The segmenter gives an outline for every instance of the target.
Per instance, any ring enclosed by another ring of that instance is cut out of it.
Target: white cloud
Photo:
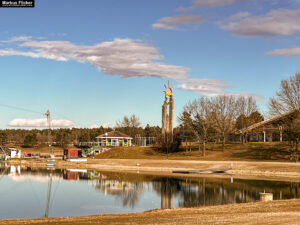
[[[214,7],[219,7],[232,4],[241,1],[245,1],[243,0],[191,0],[192,5],[188,7],[181,7],[176,10],[181,11],[187,11],[199,8]]]
[[[248,36],[264,36],[285,35],[289,35],[300,32],[300,9],[278,9],[271,11],[265,15],[255,16],[251,16],[249,15],[245,17],[246,14],[244,12],[244,16],[237,20],[230,21],[229,23],[219,25],[221,28],[227,30],[231,31],[233,35]],[[237,14],[233,15],[236,16]]]
[[[199,93],[201,95],[210,96],[214,96],[225,93],[224,92],[224,89],[230,87],[230,85],[229,85],[223,81],[219,80],[207,79],[188,79],[184,81],[180,84],[178,86],[179,89],[187,90]]]
[[[15,36],[9,39],[10,40],[0,41],[4,43],[20,42],[29,41],[33,38],[30,36]]]
[[[180,15],[172,17],[165,17],[160,19],[154,24],[152,24],[152,27],[158,29],[176,29],[176,27],[183,25],[198,23],[202,22],[205,20],[198,15],[187,14],[189,15]]]
[[[22,56],[36,58],[43,58],[55,60],[62,61],[67,61],[67,59],[63,57],[58,57],[54,55],[40,53],[32,52],[28,52],[16,51],[12,49],[8,49],[4,50],[0,50],[0,56]]]
[[[157,61],[163,58],[158,52],[158,49],[154,47],[137,40],[127,39],[116,39],[110,42],[104,42],[91,46],[76,45],[68,41],[25,41],[20,44],[19,47],[28,49],[30,50],[19,51],[12,49],[4,49],[0,50],[0,56],[11,56],[15,55],[20,56],[25,56],[35,58],[43,58],[60,61],[76,60],[83,63],[88,62],[97,67],[105,74],[114,75],[119,75],[123,78],[136,77],[142,77],[146,76],[151,77],[169,78],[176,79],[182,79],[187,78],[189,69],[185,67],[160,63],[162,62]]]
[[[247,93],[234,93],[226,91],[226,89],[232,87],[232,86],[221,80],[207,79],[188,79],[183,81],[181,81],[183,82],[176,87],[180,89],[181,89],[195,92],[199,94],[199,95],[211,97],[221,95],[243,96],[247,97],[250,96],[258,100],[263,98],[264,97],[258,95]]]
[[[75,60],[79,62],[88,62],[97,67],[104,73],[110,75],[119,75],[123,78],[136,77],[142,77],[146,76],[151,77],[169,78],[180,82],[178,88],[196,92],[200,94],[209,96],[222,95],[225,93],[224,89],[231,86],[222,81],[206,79],[189,79],[188,74],[189,68],[181,66],[171,65],[165,64],[157,61],[162,59],[162,56],[158,54],[158,49],[143,42],[129,39],[115,39],[114,41],[108,42],[104,42],[91,46],[76,45],[68,41],[35,41],[31,40],[20,43],[18,47],[27,49],[22,51],[11,49],[0,50],[0,56],[23,56],[35,58],[43,58],[60,61]],[[24,127],[46,126],[46,121],[43,119],[38,120],[16,119],[9,123],[9,126],[26,126]],[[62,120],[56,121],[52,120],[53,126],[62,127],[70,127],[75,125],[72,121]],[[103,127],[111,127],[109,123],[102,124]]]
[[[8,126],[13,127],[47,127],[48,125],[47,120],[46,118],[38,119],[32,119],[16,118],[9,122]],[[51,126],[54,127],[58,128],[59,127],[74,127],[74,122],[69,120],[51,120]]]
[[[92,129],[101,127],[99,125],[95,124],[94,124],[89,127]]]
[[[265,53],[265,55],[276,55],[288,57],[300,57],[300,47],[287,47],[289,48],[276,49]]]

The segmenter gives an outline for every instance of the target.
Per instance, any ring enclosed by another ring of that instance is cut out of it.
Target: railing
[[[110,146],[112,147],[127,146],[127,143],[123,143],[125,144],[118,142],[81,142],[77,145],[80,147],[88,147],[97,146],[110,147]]]
[[[135,143],[139,146],[149,146],[155,144],[155,142],[156,138],[154,137],[140,137],[136,136],[135,139]]]

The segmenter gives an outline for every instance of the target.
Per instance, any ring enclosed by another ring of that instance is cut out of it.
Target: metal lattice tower
[[[48,109],[47,112],[45,114],[47,117],[48,133],[48,139],[49,149],[50,157],[52,158],[54,157],[53,152],[52,146],[51,135],[51,123],[50,112]]]

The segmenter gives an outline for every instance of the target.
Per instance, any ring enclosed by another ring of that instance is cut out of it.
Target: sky
[[[46,126],[44,114],[49,108],[54,127],[82,127],[115,126],[116,121],[133,114],[139,118],[143,125],[161,126],[161,108],[164,98],[164,85],[169,80],[174,89],[175,116],[177,117],[185,104],[201,96],[215,96],[219,95],[250,96],[256,99],[261,111],[266,115],[268,110],[268,100],[280,89],[280,82],[299,71],[300,43],[300,0],[150,0],[35,0],[35,8],[0,8],[1,27],[0,32],[0,105],[0,129],[32,127],[41,127]]]

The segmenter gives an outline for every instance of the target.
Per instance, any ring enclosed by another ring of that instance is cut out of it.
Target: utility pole
[[[51,123],[50,112],[48,109],[47,112],[44,114],[47,116],[48,132],[48,140],[49,148],[50,158],[54,158],[52,146],[51,137]]]

